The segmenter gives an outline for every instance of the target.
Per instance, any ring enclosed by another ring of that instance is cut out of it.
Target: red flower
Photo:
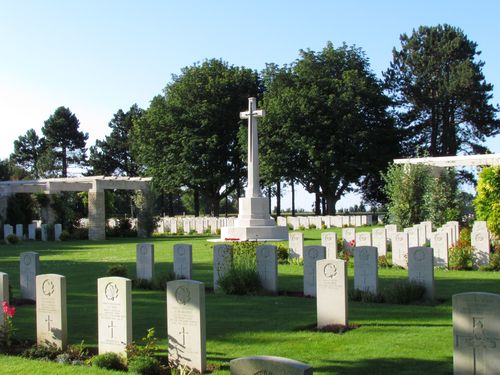
[[[15,315],[16,309],[15,307],[9,306],[8,302],[4,301],[3,300],[2,305],[3,311],[7,316],[11,318]]]
[[[350,247],[355,247],[356,243],[356,240],[354,239],[350,241],[349,244]]]

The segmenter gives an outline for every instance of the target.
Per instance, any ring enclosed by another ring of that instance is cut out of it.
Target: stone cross
[[[259,185],[259,168],[258,145],[257,118],[265,116],[265,111],[256,109],[256,98],[250,97],[249,102],[248,111],[242,112],[240,114],[240,119],[248,119],[248,154],[247,158],[248,162],[248,187],[246,197],[261,197],[261,193]]]

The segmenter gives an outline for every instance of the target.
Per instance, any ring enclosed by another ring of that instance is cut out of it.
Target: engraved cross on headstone
[[[248,119],[248,158],[247,156],[248,164],[248,187],[246,197],[261,197],[261,194],[259,184],[259,168],[258,143],[257,118],[265,116],[264,110],[256,110],[256,98],[251,97],[249,100],[248,111],[242,112],[240,114],[240,119]]]
[[[484,332],[484,318],[480,317],[473,317],[472,319],[473,331],[472,336],[457,336],[457,346],[463,345],[473,349],[473,375],[487,375],[485,367],[484,350],[490,348],[496,348],[497,342],[500,342],[500,338],[487,337]]]
[[[114,338],[114,328],[118,327],[116,325],[115,326],[113,321],[112,320],[109,326],[108,324],[108,328],[110,328],[111,338]]]
[[[185,337],[187,333],[188,335],[188,333],[185,329],[185,327],[184,327],[181,329],[183,330],[178,333],[182,335],[182,345],[185,346]]]
[[[47,331],[50,331],[51,329],[51,325],[50,323],[54,321],[50,318],[50,315],[47,315],[47,319],[45,319],[45,322],[47,322]]]

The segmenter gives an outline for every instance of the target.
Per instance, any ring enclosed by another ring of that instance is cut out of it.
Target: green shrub
[[[327,228],[326,224],[322,223],[321,228],[323,230],[327,229]]]
[[[106,272],[106,276],[113,276],[126,277],[128,276],[128,272],[127,268],[123,265],[119,264],[120,265],[113,265],[109,266]]]
[[[166,283],[170,281],[176,280],[176,278],[175,274],[172,269],[169,271],[161,274],[153,278],[152,289],[157,290],[166,290]]]
[[[60,235],[60,240],[62,241],[66,241],[71,240],[71,235],[67,230],[63,230]]]
[[[408,304],[422,301],[425,293],[425,286],[420,283],[412,281],[406,280],[401,280],[385,288],[382,294],[384,299],[387,303],[394,304]]]
[[[316,229],[316,225],[314,224],[309,224],[309,229]]]
[[[481,267],[481,270],[488,271],[500,271],[500,245],[498,244],[493,244],[491,247],[490,258],[489,263],[487,266]]]
[[[115,353],[105,353],[93,357],[91,360],[91,365],[94,367],[102,368],[111,370],[126,371],[126,366],[122,357]]]
[[[153,280],[143,279],[133,279],[132,282],[132,287],[138,289],[148,290],[152,290],[153,288]]]
[[[462,240],[460,240],[449,249],[448,268],[455,270],[471,270],[473,266],[473,248],[470,243]]]
[[[384,255],[378,257],[378,266],[381,268],[389,268],[390,266],[389,262],[386,256]]]
[[[40,359],[52,361],[56,359],[58,355],[62,354],[64,352],[54,345],[33,345],[33,346],[25,350],[21,355],[26,358],[33,359]]]
[[[472,242],[471,241],[471,232],[472,232],[470,227],[465,227],[460,230],[459,239],[468,243]]]
[[[128,361],[128,366],[129,372],[137,374],[146,375],[161,375],[161,369],[159,361],[156,358],[148,356],[136,356]]]
[[[477,220],[486,220],[489,230],[496,236],[500,236],[500,166],[492,166],[490,167],[484,167],[479,175],[479,179],[477,187],[477,195],[473,202]]]
[[[19,242],[19,238],[14,234],[9,234],[6,238],[6,243],[14,245],[18,243]]]
[[[301,231],[304,231],[305,229],[306,228],[302,225],[299,225],[299,228],[297,228]]]
[[[277,253],[278,263],[281,264],[287,264],[289,260],[289,250],[285,244],[281,243],[277,244]]]
[[[259,276],[255,268],[242,265],[233,265],[233,267],[224,275],[218,281],[220,287],[224,293],[228,294],[243,295],[248,294],[253,295],[258,293],[261,288],[261,284]]]
[[[368,291],[364,291],[357,289],[351,289],[353,290],[349,290],[349,299],[352,301],[362,302],[369,303],[380,303],[384,302],[384,297],[380,294],[375,294]]]

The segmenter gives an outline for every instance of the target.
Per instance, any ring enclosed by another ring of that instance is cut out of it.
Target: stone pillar
[[[142,203],[142,207],[138,207],[137,222],[137,231],[138,237],[145,238],[149,236],[152,229],[152,223],[147,222],[152,220],[153,212],[152,214],[153,200],[152,193],[147,189],[142,189],[141,192],[143,199]]]
[[[52,203],[52,195],[48,194],[47,193],[48,201],[47,205],[42,207],[41,210],[42,221],[46,224],[54,224],[56,221],[56,213],[52,207],[51,205]]]
[[[0,196],[0,219],[3,225],[3,223],[5,223],[7,215],[8,201],[9,195],[7,194],[3,194],[3,192]]]
[[[88,214],[89,212],[88,221],[88,232],[89,240],[105,240],[105,194],[103,189],[92,188],[88,193]]]

